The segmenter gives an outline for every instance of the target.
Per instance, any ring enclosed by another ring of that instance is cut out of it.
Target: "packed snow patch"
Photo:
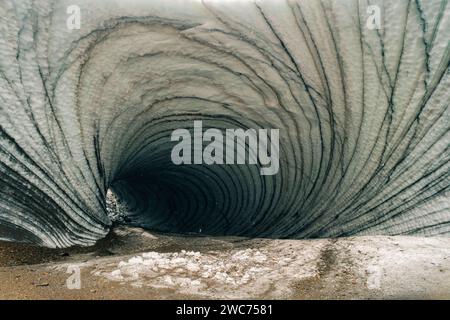
[[[232,250],[227,252],[211,251],[204,253],[192,251],[186,251],[162,253],[156,252],[146,252],[132,257],[115,265],[111,271],[97,271],[96,275],[104,276],[110,280],[130,284],[135,287],[151,286],[157,288],[173,288],[180,292],[189,293],[197,295],[206,294],[210,296],[216,293],[222,296],[227,292],[228,297],[242,297],[248,295],[254,295],[256,291],[263,293],[270,289],[272,290],[280,284],[279,289],[275,288],[278,294],[289,289],[288,280],[298,279],[315,276],[317,272],[316,263],[312,263],[317,257],[316,252],[309,255],[306,249],[302,258],[280,254],[275,248],[254,249],[250,248],[242,250]]]

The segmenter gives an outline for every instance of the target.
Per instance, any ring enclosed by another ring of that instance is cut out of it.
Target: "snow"
[[[148,286],[159,288],[174,288],[181,292],[196,294],[226,290],[230,293],[230,297],[234,297],[233,292],[240,296],[251,292],[257,287],[262,291],[267,290],[273,281],[273,274],[290,273],[292,257],[278,256],[275,249],[259,249],[250,248],[241,250],[234,249],[229,252],[213,251],[203,252],[182,250],[175,252],[157,252],[151,251],[142,253],[121,261],[114,265],[111,271],[97,272],[97,275],[101,275],[113,281],[119,281],[123,283],[129,283],[135,287]],[[308,270],[303,274],[298,272],[298,277],[315,275],[316,270]],[[303,261],[308,256],[306,251]],[[287,289],[285,283],[283,289]]]

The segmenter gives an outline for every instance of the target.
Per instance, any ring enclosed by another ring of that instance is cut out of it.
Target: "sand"
[[[0,242],[0,299],[7,299],[414,299],[450,299],[450,238],[390,237],[377,236],[333,239],[299,240],[249,239],[234,237],[205,237],[172,235],[151,233],[138,228],[117,227],[104,239],[92,247],[61,249],[57,250],[4,242]]]

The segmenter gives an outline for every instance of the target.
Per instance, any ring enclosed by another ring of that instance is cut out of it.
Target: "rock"
[[[49,283],[45,282],[41,283],[35,283],[34,285],[37,287],[45,287],[49,286]]]

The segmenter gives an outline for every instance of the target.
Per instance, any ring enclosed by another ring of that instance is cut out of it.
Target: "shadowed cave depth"
[[[273,196],[283,184],[283,175],[260,175],[261,164],[219,164],[174,165],[170,156],[174,142],[171,142],[166,130],[161,133],[152,134],[153,138],[146,142],[146,147],[137,146],[140,151],[129,150],[126,157],[127,161],[111,184],[111,190],[122,205],[119,214],[122,222],[161,231],[180,233],[202,233],[212,235],[270,236],[272,237],[289,236],[289,228],[278,224],[279,217],[267,213],[275,211],[277,206],[285,209],[287,205],[280,205],[280,200]],[[202,121],[210,128],[226,128],[233,124],[232,118],[226,121],[219,119]],[[183,123],[179,121],[171,121],[169,117],[165,126],[177,129]],[[248,159],[248,144],[249,140],[245,140],[246,161]],[[234,139],[230,145],[237,146],[241,142]],[[230,144],[224,141],[224,155],[226,146]],[[203,147],[209,144],[203,142]],[[192,152],[197,149],[193,146]],[[235,125],[240,123],[234,121]]]

